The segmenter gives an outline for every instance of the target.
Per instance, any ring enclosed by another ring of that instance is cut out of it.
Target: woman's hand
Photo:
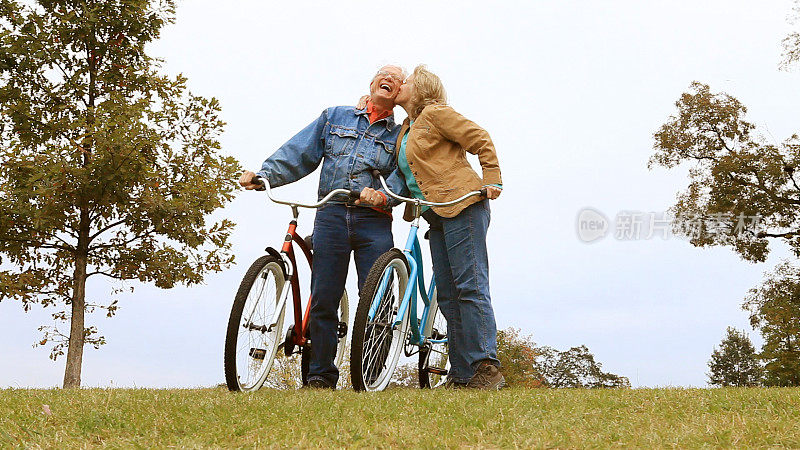
[[[360,98],[358,103],[356,107],[356,109],[360,110],[366,108],[367,104],[367,102],[370,98],[370,96],[369,95],[365,95]]]
[[[499,197],[502,192],[502,189],[495,186],[487,186],[489,185],[485,186],[487,193],[486,197],[491,200],[496,199]]]
[[[371,206],[381,206],[385,204],[386,200],[384,196],[379,192],[371,188],[367,187],[362,190],[361,193],[360,199],[356,200],[355,204],[359,205],[363,204]]]

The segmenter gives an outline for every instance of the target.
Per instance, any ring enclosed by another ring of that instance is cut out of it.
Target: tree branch
[[[74,251],[74,247],[70,246],[65,246],[53,244],[49,244],[29,239],[11,238],[3,237],[5,238],[0,238],[0,242],[19,242],[30,243],[38,248],[49,249],[54,249],[66,251],[70,252]]]
[[[56,235],[53,235],[53,237],[61,242],[67,247],[71,249],[74,249],[74,246],[68,242]]]
[[[110,224],[105,227],[104,227],[99,230],[94,234],[89,237],[89,242],[90,242],[104,232],[114,227],[125,223],[125,220],[120,220],[118,221]]]
[[[87,249],[90,251],[98,250],[104,248],[111,248],[118,247],[122,246],[123,247],[137,240],[145,237],[154,233],[155,233],[155,230],[149,230],[141,234],[133,237],[123,242],[116,243],[112,244],[111,243],[107,244],[100,244],[95,246],[91,246]]]
[[[124,280],[125,278],[113,275],[106,272],[100,271],[93,271],[95,272],[88,273],[86,276],[87,279],[92,276],[95,275],[102,275],[113,279],[120,280]]]
[[[793,184],[795,188],[799,193],[800,191],[800,185],[799,187],[793,175],[794,172],[791,172],[789,177]]]
[[[783,233],[771,233],[762,231],[757,233],[755,237],[762,238],[767,237],[786,238],[800,235],[800,231],[794,231]]]
[[[783,203],[795,205],[800,205],[800,200],[793,199],[780,196],[771,191],[767,189],[757,172],[753,170],[753,173],[759,181],[759,183],[755,183],[748,181],[742,179],[737,177],[730,173],[727,174],[729,178],[735,183],[741,185],[748,186],[756,188],[760,190],[776,201]]]

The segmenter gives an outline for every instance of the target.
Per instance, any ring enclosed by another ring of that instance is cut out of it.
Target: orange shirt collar
[[[379,113],[374,106],[371,100],[368,100],[366,110],[367,111],[370,123],[373,123],[377,121],[385,118],[391,115],[393,111],[384,111]]]

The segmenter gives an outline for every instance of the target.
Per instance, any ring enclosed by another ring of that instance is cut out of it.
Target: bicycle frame
[[[410,268],[409,279],[392,328],[395,329],[402,324],[402,319],[408,309],[410,316],[411,332],[410,343],[421,347],[428,343],[445,343],[448,339],[432,340],[420,333],[420,326],[426,329],[431,303],[430,299],[435,288],[435,278],[432,274],[430,285],[426,292],[425,287],[422,254],[418,237],[419,223],[422,205],[431,206],[450,206],[475,195],[486,197],[486,188],[471,192],[449,202],[438,203],[417,199],[408,198],[400,196],[391,191],[379,171],[373,171],[373,176],[377,177],[388,194],[395,199],[412,204],[414,209],[414,217],[403,253]],[[386,272],[382,279],[368,313],[368,320],[373,321],[380,302],[375,299],[382,299],[389,284],[390,273]],[[417,289],[423,300],[424,306],[421,321],[417,314]]]
[[[442,343],[447,341],[446,339],[440,340],[431,340],[420,331],[420,325],[424,326],[427,321],[431,304],[430,299],[435,288],[435,278],[431,275],[431,280],[427,290],[425,284],[421,247],[418,239],[419,221],[418,215],[412,223],[403,253],[410,267],[409,280],[394,323],[393,328],[400,326],[407,310],[410,314],[411,334],[410,343],[423,347],[427,342]],[[390,272],[384,274],[368,314],[368,320],[373,321],[380,302],[375,300],[382,298],[389,284]],[[421,321],[418,321],[417,308],[417,290],[424,303]]]
[[[264,250],[284,262],[284,270],[290,285],[285,285],[278,301],[277,310],[283,308],[288,296],[288,290],[291,285],[293,296],[292,300],[294,311],[294,330],[292,344],[302,347],[306,345],[309,339],[307,335],[312,297],[310,294],[304,315],[302,309],[298,268],[293,243],[299,246],[307,261],[311,270],[313,266],[313,255],[305,241],[296,231],[300,207],[315,209],[326,203],[337,195],[346,195],[352,198],[358,198],[360,193],[343,189],[336,189],[314,204],[309,204],[280,200],[273,197],[269,185],[257,176],[253,181],[255,183],[260,182],[263,187],[257,190],[266,190],[269,198],[276,203],[290,206],[294,217],[290,222],[280,253],[270,246]],[[272,323],[270,329],[278,324]]]
[[[307,261],[310,269],[313,267],[313,256],[304,239],[296,232],[297,224],[297,220],[293,219],[290,223],[280,253],[284,261],[291,265],[291,272],[289,275],[289,281],[291,285],[293,294],[292,300],[294,309],[294,344],[300,346],[304,346],[307,341],[308,322],[309,322],[311,302],[311,295],[309,295],[309,299],[304,315],[302,310],[298,269],[294,250],[293,243],[299,246]],[[285,298],[289,293],[281,294]]]

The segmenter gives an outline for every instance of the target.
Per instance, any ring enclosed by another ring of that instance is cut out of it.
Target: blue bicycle
[[[449,367],[446,321],[438,306],[435,281],[432,275],[426,290],[421,250],[418,235],[421,206],[449,206],[476,195],[486,196],[485,190],[471,192],[455,200],[443,204],[399,196],[389,189],[383,177],[375,170],[374,175],[379,178],[383,187],[389,195],[398,200],[412,205],[414,216],[404,250],[393,248],[379,257],[372,267],[362,288],[353,326],[353,334],[351,348],[351,381],[356,391],[381,391],[389,385],[402,351],[408,357],[418,354],[419,385],[423,388],[434,388],[444,384]],[[423,301],[422,317],[418,317],[417,292]]]

